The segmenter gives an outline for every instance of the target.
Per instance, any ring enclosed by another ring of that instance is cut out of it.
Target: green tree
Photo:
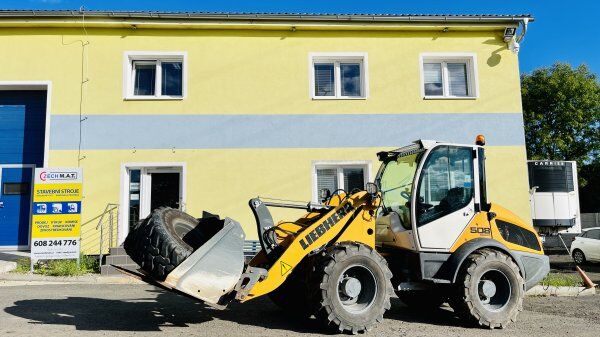
[[[577,161],[579,172],[579,184],[586,192],[593,191],[598,192],[581,194],[579,199],[598,198],[587,194],[600,194],[597,177],[593,176],[600,161],[599,157],[600,149],[600,84],[596,75],[589,70],[587,66],[581,65],[575,68],[563,63],[557,63],[550,67],[545,67],[535,70],[530,74],[523,74],[521,78],[523,106],[527,151],[529,159],[572,160]],[[581,205],[591,204],[586,200],[582,200]]]

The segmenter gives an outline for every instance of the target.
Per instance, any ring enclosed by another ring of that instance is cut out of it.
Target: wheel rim
[[[503,272],[493,269],[485,272],[481,277],[478,283],[478,297],[481,304],[486,310],[493,311],[500,311],[509,303],[512,291],[510,282],[507,276]]]
[[[349,312],[355,314],[365,311],[374,303],[377,292],[377,283],[374,275],[369,269],[361,265],[351,265],[342,272],[337,282],[338,292],[338,299],[343,308]]]
[[[583,261],[583,256],[582,252],[578,251],[575,251],[573,255],[574,259],[576,263],[582,263]]]

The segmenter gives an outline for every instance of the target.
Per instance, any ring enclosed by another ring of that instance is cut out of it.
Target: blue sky
[[[81,5],[90,10],[146,10],[169,11],[217,11],[240,12],[301,12],[324,13],[376,13],[417,14],[533,14],[536,20],[531,24],[527,35],[521,46],[520,58],[521,72],[529,72],[537,67],[550,65],[557,61],[567,62],[575,65],[586,63],[596,74],[600,73],[600,36],[598,27],[595,23],[600,12],[600,0],[594,0],[506,0],[502,1],[474,0],[421,0],[417,1],[385,0],[259,0],[210,0],[196,1],[174,0],[165,1],[115,0],[0,0],[0,8],[7,9],[78,9]]]

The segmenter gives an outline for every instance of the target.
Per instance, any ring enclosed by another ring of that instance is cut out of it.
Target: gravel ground
[[[285,315],[267,299],[259,299],[243,304],[234,304],[224,311],[210,309],[187,298],[144,285],[108,285],[62,284],[54,285],[20,286],[0,287],[0,336],[7,336],[139,336],[258,336],[262,337],[279,336],[319,335],[324,332],[312,321],[295,320]],[[450,309],[445,308],[426,314],[411,313],[396,298],[384,321],[367,335],[372,336],[512,336],[532,336],[542,334],[546,337],[583,336],[597,336],[600,329],[600,295],[576,298],[526,298],[525,311],[520,314],[518,321],[504,330],[486,330],[463,326]]]

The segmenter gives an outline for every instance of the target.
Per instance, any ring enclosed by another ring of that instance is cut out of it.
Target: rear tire
[[[507,255],[498,251],[487,249],[483,249],[470,255],[465,262],[457,280],[457,293],[449,302],[457,314],[467,321],[490,329],[502,328],[515,321],[519,312],[523,310],[523,300],[525,292],[523,279],[515,262]]]
[[[207,241],[219,230],[218,225],[208,226],[197,226],[201,221],[179,210],[166,207],[162,207],[153,211],[151,215],[131,230],[124,244],[125,250],[136,263],[146,272],[158,280],[164,280],[170,272],[182,262],[196,249]],[[211,219],[220,222],[216,217]]]
[[[354,334],[367,331],[383,320],[383,314],[391,307],[390,300],[392,292],[391,273],[384,258],[370,247],[356,243],[343,243],[330,248],[324,255],[317,265],[313,276],[315,280],[316,291],[314,297],[316,310],[315,317],[322,324],[340,332],[350,332]]]
[[[574,261],[577,265],[581,265],[585,264],[587,260],[586,259],[585,254],[579,249],[575,249],[572,254],[572,257]]]

